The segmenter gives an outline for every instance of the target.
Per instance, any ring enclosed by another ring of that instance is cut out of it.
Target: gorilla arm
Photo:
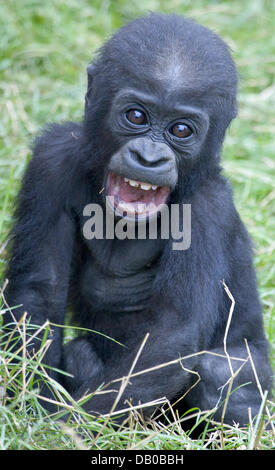
[[[12,243],[10,263],[6,275],[9,282],[4,295],[9,306],[23,305],[12,310],[13,318],[8,312],[4,317],[4,324],[10,323],[15,318],[17,322],[26,311],[33,324],[42,325],[47,319],[55,323],[63,324],[65,313],[75,228],[73,218],[66,206],[67,200],[66,176],[69,172],[64,169],[68,163],[68,155],[74,154],[75,141],[71,134],[73,129],[76,133],[76,128],[68,125],[64,126],[52,126],[38,138],[34,150],[34,154],[26,172],[18,200],[16,215],[16,221],[12,234]],[[61,354],[61,329],[53,329],[53,342],[44,359],[49,366],[59,367]],[[39,348],[40,341],[30,347]],[[60,156],[60,144],[64,148]]]

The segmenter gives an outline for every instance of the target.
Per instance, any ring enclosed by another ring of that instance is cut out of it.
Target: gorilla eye
[[[185,124],[181,123],[175,123],[169,130],[169,132],[176,137],[179,138],[183,139],[188,137],[192,135],[193,132],[192,131],[190,127]]]
[[[126,117],[128,121],[134,124],[138,125],[142,125],[147,123],[147,118],[144,112],[141,111],[136,109],[132,109],[126,112]]]

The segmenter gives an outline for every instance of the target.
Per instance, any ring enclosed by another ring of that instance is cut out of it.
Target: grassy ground
[[[239,98],[239,116],[229,131],[224,149],[224,168],[234,187],[236,205],[250,232],[255,245],[255,262],[263,305],[266,333],[270,342],[273,365],[275,344],[274,303],[275,285],[274,201],[275,143],[274,139],[275,75],[275,3],[271,0],[216,0],[134,0],[130,2],[125,0],[49,0],[45,2],[38,0],[0,0],[0,112],[0,271],[5,267],[5,249],[12,218],[12,206],[29,156],[29,145],[37,131],[47,121],[77,120],[81,118],[86,84],[85,68],[95,51],[112,32],[126,21],[150,10],[185,14],[220,33],[230,46],[240,73]],[[271,448],[274,443],[271,436],[252,426],[246,430],[214,428],[213,432],[194,441],[175,424],[165,428],[139,426],[134,420],[130,428],[117,431],[108,423],[92,421],[83,413],[74,411],[78,424],[61,424],[55,417],[47,418],[33,391],[34,384],[31,379],[36,366],[32,361],[27,366],[31,376],[26,375],[26,363],[22,362],[20,370],[6,369],[6,358],[0,365],[0,448],[7,449],[78,448],[111,449],[134,448],[168,449],[195,448]],[[19,382],[20,388],[13,407],[7,406],[1,394],[7,378],[12,376]],[[24,325],[20,332],[24,337]]]

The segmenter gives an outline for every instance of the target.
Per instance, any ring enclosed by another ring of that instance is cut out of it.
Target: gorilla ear
[[[88,81],[87,92],[85,96],[85,101],[86,107],[89,106],[89,96],[92,89],[93,80],[94,76],[95,67],[93,64],[89,64],[87,68],[87,73]]]
[[[88,89],[93,80],[95,68],[94,64],[89,64],[87,67],[88,83]]]

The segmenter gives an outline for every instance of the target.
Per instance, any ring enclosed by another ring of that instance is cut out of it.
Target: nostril
[[[152,165],[155,166],[161,166],[165,164],[165,162],[166,164],[168,159],[165,157],[159,157],[157,160],[152,162]]]
[[[165,159],[167,158],[160,158],[153,160],[149,162],[149,166],[154,167],[159,167],[165,164],[167,160]]]
[[[137,151],[130,151],[130,153],[132,160],[139,163],[140,165],[148,167],[149,166],[151,166],[151,163],[147,159],[142,156],[142,154]]]
[[[132,160],[136,161],[140,161],[141,157],[142,158],[140,154],[136,151],[134,151],[130,150],[129,152]]]

